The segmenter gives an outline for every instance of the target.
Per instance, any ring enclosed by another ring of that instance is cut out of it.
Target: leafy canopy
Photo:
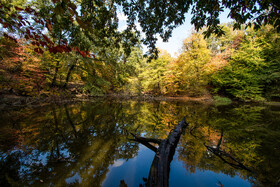
[[[68,20],[59,25],[69,33],[68,37],[72,36],[77,30],[81,30],[93,40],[97,43],[101,39],[107,38],[113,36],[124,37],[133,42],[134,38],[132,33],[140,33],[136,26],[138,21],[144,33],[143,43],[149,47],[149,54],[157,56],[158,52],[155,46],[157,39],[157,35],[160,35],[166,42],[170,37],[174,28],[182,24],[185,20],[186,13],[190,12],[192,16],[191,22],[197,30],[201,29],[206,26],[205,36],[209,36],[213,33],[220,35],[224,34],[223,27],[220,26],[219,14],[226,9],[230,10],[228,16],[235,21],[234,28],[240,28],[242,24],[254,25],[257,30],[263,24],[271,24],[280,32],[280,19],[279,12],[280,2],[276,0],[253,0],[249,1],[239,0],[224,0],[220,1],[214,0],[172,0],[168,1],[164,0],[100,0],[82,0],[78,1],[70,0],[35,0],[31,3],[24,3],[20,5],[14,3],[10,0],[6,0],[0,3],[1,16],[0,17],[0,22],[3,27],[11,30],[15,29],[21,32],[29,38],[45,40],[46,44],[42,43],[43,47],[48,47],[49,42],[47,38],[39,34],[44,28],[48,28],[49,31],[53,36],[56,29],[51,29],[54,24],[59,22],[58,17]],[[124,13],[128,18],[127,20],[128,26],[123,35],[117,31],[118,21],[117,13],[118,9],[122,9]],[[41,25],[40,29],[34,27],[28,24],[28,15],[33,15],[35,25]],[[57,52],[70,52],[66,44],[54,49]],[[36,3],[37,3],[49,6],[36,6]],[[68,25],[77,25],[76,29]],[[58,46],[50,46],[53,48]]]

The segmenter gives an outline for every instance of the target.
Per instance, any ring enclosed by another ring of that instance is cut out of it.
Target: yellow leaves
[[[73,108],[72,111],[73,114],[76,115],[74,114],[79,114],[80,112],[80,108]]]

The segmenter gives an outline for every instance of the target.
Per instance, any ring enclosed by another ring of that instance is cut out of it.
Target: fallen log
[[[169,184],[169,180],[170,164],[173,159],[174,153],[184,128],[188,125],[184,117],[182,121],[176,126],[174,130],[170,133],[168,138],[163,140],[152,139],[150,138],[139,137],[133,134],[131,135],[133,135],[135,139],[134,140],[144,145],[155,152],[156,152],[153,162],[150,169],[149,176],[147,183],[147,186],[156,187],[167,187]],[[150,144],[150,142],[154,143],[159,144],[158,148]]]

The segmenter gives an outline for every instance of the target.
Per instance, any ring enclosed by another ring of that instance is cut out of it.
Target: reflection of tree
[[[121,158],[128,159],[135,156],[138,148],[137,144],[127,142],[126,135],[123,129],[123,123],[118,123],[118,116],[119,112],[114,112],[116,106],[110,107],[105,104],[96,103],[91,105],[75,105],[53,106],[46,110],[41,111],[40,115],[35,112],[31,112],[29,118],[21,121],[21,126],[25,132],[23,136],[23,145],[25,150],[15,150],[7,153],[1,153],[1,166],[4,178],[0,179],[6,183],[11,182],[10,178],[14,180],[20,185],[36,184],[40,184],[42,181],[47,184],[51,184],[66,185],[67,178],[69,183],[77,183],[77,181],[86,185],[94,184],[99,186],[105,178],[109,165],[114,163],[114,160]],[[123,105],[117,103],[114,105]],[[126,127],[130,125],[125,123]],[[16,167],[11,167],[15,164]]]
[[[215,146],[211,146],[204,144],[207,149],[208,150],[217,156],[225,163],[237,169],[242,169],[246,170],[250,172],[252,172],[252,170],[245,166],[235,158],[231,155],[228,153],[220,149],[223,139],[223,129],[221,132],[221,136],[219,140],[217,145]]]
[[[275,185],[280,177],[280,172],[275,168],[279,168],[279,151],[275,151],[276,146],[275,141],[279,143],[279,128],[271,124],[276,122],[269,122],[268,119],[277,119],[273,117],[266,116],[267,108],[256,106],[248,106],[244,105],[239,107],[225,106],[214,108],[210,108],[207,113],[199,112],[202,115],[192,119],[194,121],[200,121],[207,125],[202,125],[199,123],[191,123],[189,129],[190,133],[186,133],[182,138],[178,149],[180,159],[185,162],[185,167],[190,171],[195,172],[196,169],[209,170],[217,172],[222,172],[231,176],[238,175],[249,180],[253,183],[260,184],[267,186]],[[274,151],[266,149],[269,147],[274,148]],[[249,172],[250,168],[254,173]],[[269,127],[264,124],[270,124]],[[271,165],[267,166],[268,162]],[[275,140],[273,142],[269,140]],[[276,155],[271,154],[272,152]]]
[[[188,131],[182,135],[177,148],[179,159],[183,161],[188,172],[194,172],[199,169],[204,170],[209,170],[219,173],[223,173],[233,176],[238,175],[245,179],[253,179],[252,183],[260,184],[266,186],[274,186],[280,178],[280,151],[278,147],[280,143],[279,108],[272,106],[268,107],[243,105],[239,106],[209,106],[196,103],[160,102],[119,102],[106,101],[102,102],[93,102],[48,106],[34,109],[30,108],[0,113],[0,178],[1,186],[5,186],[9,183],[21,185],[41,185],[40,180],[47,184],[59,184],[63,186],[67,184],[92,184],[101,185],[108,171],[109,166],[117,159],[129,159],[135,156],[138,150],[138,143],[128,141],[126,131],[132,132],[139,136],[144,134],[147,139],[152,137],[165,139],[174,127],[172,123],[176,124],[185,115],[189,123]],[[213,148],[218,145],[221,135],[223,130],[223,141],[218,147],[255,172],[255,176],[245,170],[236,169],[225,163],[218,157],[208,151],[204,144]]]

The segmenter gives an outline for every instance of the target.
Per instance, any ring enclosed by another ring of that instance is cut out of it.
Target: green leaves
[[[276,79],[271,77],[271,72],[280,72],[274,68],[273,62],[267,59],[275,58],[279,58],[277,53],[273,53],[274,56],[267,56],[267,49],[274,51],[277,50],[277,47],[273,47],[267,44],[272,43],[270,38],[265,36],[262,30],[257,31],[257,32],[251,29],[247,29],[245,38],[238,49],[234,51],[229,62],[226,67],[217,72],[212,75],[212,83],[220,93],[226,94],[244,101],[263,101],[265,96],[267,96],[269,88],[271,85],[271,81]],[[269,32],[274,32],[273,30],[269,30],[267,34],[269,36]]]

